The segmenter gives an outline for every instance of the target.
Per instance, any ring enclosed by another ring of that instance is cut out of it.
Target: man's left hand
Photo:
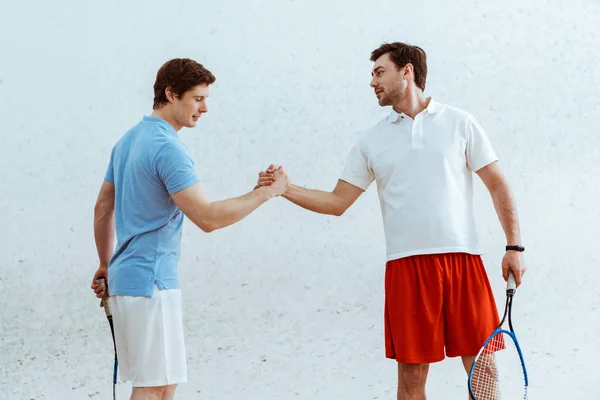
[[[516,281],[517,287],[522,283],[523,276],[527,269],[523,259],[523,254],[520,252],[512,250],[508,250],[505,254],[502,261],[502,274],[505,281],[508,281],[509,271],[512,271]]]

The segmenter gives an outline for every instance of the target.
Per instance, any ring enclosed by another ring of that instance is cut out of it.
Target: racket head
[[[468,384],[471,400],[527,399],[528,381],[527,373],[521,349],[514,333],[503,329],[499,328],[488,338],[476,357],[469,372]]]

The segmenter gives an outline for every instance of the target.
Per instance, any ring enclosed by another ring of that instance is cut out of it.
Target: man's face
[[[372,72],[372,79],[370,85],[374,90],[380,106],[388,106],[396,104],[404,98],[408,85],[407,76],[405,72],[406,67],[399,70],[390,58],[389,52],[376,59]]]
[[[173,116],[177,124],[183,127],[193,128],[202,114],[208,112],[206,100],[209,95],[209,86],[205,84],[203,85],[198,85],[187,91],[179,97],[174,98],[173,105]]]

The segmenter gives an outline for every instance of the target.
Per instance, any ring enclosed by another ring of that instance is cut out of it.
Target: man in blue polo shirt
[[[190,59],[174,59],[164,64],[158,71],[154,88],[155,95],[152,115],[144,117],[119,140],[112,150],[110,161],[94,210],[94,232],[100,265],[93,277],[92,288],[100,299],[105,293],[98,279],[107,278],[109,291],[112,300],[115,337],[122,381],[131,381],[133,388],[131,399],[173,399],[176,385],[187,381],[187,370],[182,318],[182,299],[177,267],[180,256],[182,229],[184,215],[206,233],[238,222],[268,200],[284,193],[287,187],[287,177],[282,170],[276,184],[258,189],[236,198],[211,203],[205,195],[194,168],[194,163],[186,147],[180,140],[177,132],[183,127],[194,128],[200,116],[208,111],[206,101],[209,94],[209,87],[215,80],[214,75],[200,64]],[[115,230],[117,238],[116,251],[113,245]]]

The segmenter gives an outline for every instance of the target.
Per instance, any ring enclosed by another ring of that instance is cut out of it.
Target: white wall
[[[217,75],[206,114],[196,129],[182,131],[211,199],[222,199],[250,191],[258,171],[273,162],[286,165],[295,184],[330,190],[335,183],[345,156],[360,132],[389,112],[378,107],[370,87],[370,52],[382,43],[399,40],[421,45],[429,55],[428,95],[472,112],[487,129],[517,196],[529,273],[515,301],[515,325],[525,351],[531,379],[531,399],[598,399],[600,304],[598,261],[599,129],[600,4],[596,1],[378,1],[319,1],[313,0],[88,2],[5,2],[0,17],[0,222],[0,399],[109,399],[112,368],[112,344],[107,323],[88,286],[97,263],[92,233],[92,209],[113,143],[151,107],[153,79],[160,64],[173,57],[190,57],[203,63]],[[383,305],[384,239],[374,186],[341,219],[311,214],[281,199],[273,200],[238,225],[207,235],[186,222],[182,263],[190,382],[179,388],[178,399],[393,399],[395,394],[395,362],[383,358]],[[476,198],[478,225],[488,271],[501,307],[504,284],[498,272],[505,239],[488,195],[478,180]],[[466,379],[456,358],[432,366],[428,388],[431,399],[464,399]],[[122,384],[118,393],[124,399],[130,387]]]

